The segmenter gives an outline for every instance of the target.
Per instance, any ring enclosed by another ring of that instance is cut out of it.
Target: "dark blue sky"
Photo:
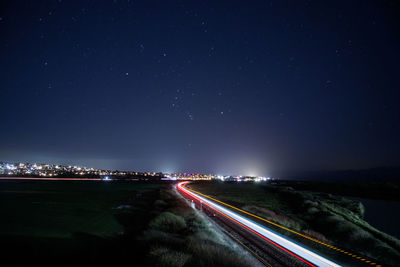
[[[0,161],[37,161],[83,165],[93,167],[133,170],[201,172],[269,175],[287,171],[362,168],[400,164],[399,87],[400,34],[398,6],[395,1],[106,1],[2,1],[0,14],[1,48],[0,84],[1,102]]]

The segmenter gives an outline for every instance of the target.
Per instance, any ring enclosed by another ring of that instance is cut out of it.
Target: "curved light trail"
[[[177,185],[178,192],[179,191],[191,198],[199,201],[203,204],[211,208],[232,221],[233,222],[252,232],[273,244],[286,252],[299,259],[311,266],[334,267],[338,267],[341,266],[307,249],[275,233],[238,214],[219,205],[197,194],[190,191],[183,186],[189,182],[182,182]]]
[[[299,236],[324,246],[337,252],[339,252],[349,257],[351,257],[351,259],[360,261],[373,266],[380,267],[382,266],[371,260],[369,260],[365,257],[360,256],[354,253],[351,253],[347,251],[327,243],[321,241],[312,237],[303,234],[292,230],[288,228],[261,217],[238,208],[229,204],[216,199],[189,188],[185,188],[190,191],[192,191],[191,192],[204,197],[208,199],[217,203],[219,203],[225,206],[238,211],[241,213],[248,215],[272,225],[278,227],[291,233]]]

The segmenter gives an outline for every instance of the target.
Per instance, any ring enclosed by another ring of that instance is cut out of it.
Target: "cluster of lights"
[[[269,177],[253,176],[225,176],[221,175],[203,174],[178,173],[173,173],[175,174],[164,174],[164,176],[163,180],[217,180],[225,181],[242,182],[265,182],[271,180],[271,178]]]
[[[82,177],[101,178],[105,180],[111,180],[115,178],[120,179],[127,179],[150,180],[156,179],[167,180],[201,180],[205,181],[214,180],[241,182],[264,182],[270,180],[270,177],[248,176],[226,176],[209,174],[189,173],[178,173],[166,174],[151,172],[140,172],[118,171],[104,170],[84,167],[76,166],[68,166],[47,164],[29,163],[4,163],[0,162],[0,175],[5,176],[15,176],[28,177],[32,176],[37,177]]]
[[[175,173],[171,174],[164,174],[164,176],[163,180],[211,180],[215,179],[215,175],[207,174],[201,174],[195,173],[197,174],[191,173]]]
[[[103,170],[97,169],[78,166],[68,166],[47,164],[29,163],[6,163],[0,162],[0,175],[7,176],[19,176],[28,177],[26,176],[45,177],[75,176],[82,177],[100,177],[108,181],[112,177],[118,177],[122,178],[127,177],[145,177],[145,179],[151,179],[155,177],[162,177],[162,173],[148,172],[135,172],[119,171]]]
[[[73,166],[64,166],[48,164],[26,163],[0,163],[0,175],[17,176],[24,176],[31,175],[45,177],[49,177],[58,176],[63,174],[86,175],[89,173],[93,174],[97,172],[93,168],[89,168]]]
[[[223,181],[238,182],[265,182],[270,180],[273,179],[269,177],[253,176],[225,176],[219,175],[215,177],[217,178],[216,179]]]

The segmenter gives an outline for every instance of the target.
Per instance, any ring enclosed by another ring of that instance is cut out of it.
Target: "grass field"
[[[0,181],[0,243],[3,254],[12,258],[16,265],[22,265],[29,261],[52,265],[55,259],[59,265],[62,261],[66,265],[105,265],[109,263],[120,265],[129,265],[125,258],[141,252],[134,238],[142,232],[153,215],[148,209],[159,195],[159,191],[162,185],[147,183],[124,183],[97,181]]]
[[[0,212],[1,216],[0,225],[0,235],[11,235],[45,237],[60,237],[65,238],[72,237],[77,233],[85,233],[102,237],[106,237],[123,234],[124,228],[117,220],[116,214],[121,213],[124,209],[135,210],[135,206],[142,200],[139,196],[152,190],[158,189],[160,185],[148,184],[128,184],[101,182],[63,182],[58,181],[48,182],[38,181],[34,182],[8,181],[0,181]]]

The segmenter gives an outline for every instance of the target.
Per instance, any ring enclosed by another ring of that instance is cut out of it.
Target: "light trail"
[[[368,260],[367,258],[360,256],[354,253],[351,253],[347,251],[327,243],[323,242],[319,240],[303,234],[292,230],[286,227],[280,225],[264,218],[258,216],[236,207],[228,204],[219,200],[203,194],[199,192],[189,188],[185,188],[195,194],[199,195],[228,207],[255,218],[263,221],[287,231],[302,237],[319,244],[324,246],[337,252],[339,252],[349,257],[354,260],[358,260],[370,265],[378,267],[383,267],[372,260]]]
[[[254,233],[278,247],[291,255],[296,257],[311,266],[334,267],[338,267],[341,266],[307,249],[275,233],[262,226],[261,226],[250,220],[211,201],[197,194],[190,191],[183,186],[189,182],[182,182],[177,185],[178,190],[190,197],[199,200],[203,204],[215,210],[227,218],[239,225]]]

